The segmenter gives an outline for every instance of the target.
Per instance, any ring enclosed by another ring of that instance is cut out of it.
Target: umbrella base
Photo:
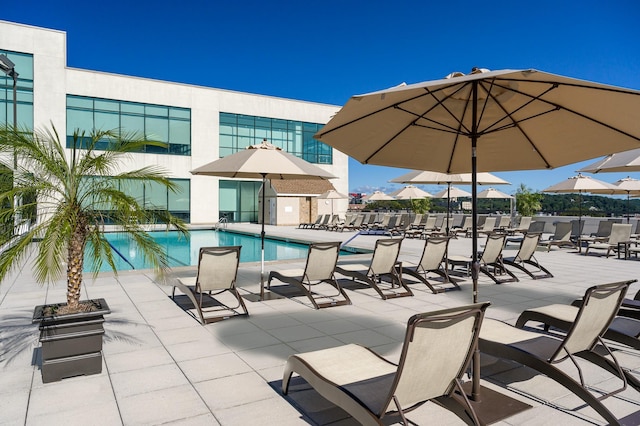
[[[532,406],[523,402],[481,385],[480,390],[480,401],[475,401],[470,398],[470,402],[482,424],[492,424],[507,418],[531,408]],[[469,396],[472,390],[472,380],[463,384],[463,388]]]
[[[264,297],[262,298],[261,299],[260,294],[253,294],[253,293],[241,296],[245,299],[252,302],[256,302],[270,300],[284,299],[285,297],[277,294],[271,291],[269,291],[264,293]]]

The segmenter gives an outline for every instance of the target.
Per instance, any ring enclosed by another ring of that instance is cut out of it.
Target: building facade
[[[339,192],[348,192],[348,157],[311,137],[338,111],[339,106],[266,96],[66,67],[66,32],[0,21],[0,54],[4,54],[14,63],[17,74],[17,122],[20,127],[39,129],[54,125],[59,135],[66,135],[69,147],[75,132],[119,129],[135,132],[166,143],[166,148],[149,147],[143,152],[133,154],[129,164],[123,164],[123,170],[152,165],[160,165],[182,190],[178,195],[150,187],[139,187],[134,194],[150,205],[165,207],[192,224],[213,224],[223,216],[232,221],[252,222],[258,220],[258,196],[262,182],[191,175],[191,170],[265,139],[291,153],[317,165],[337,177],[330,182]],[[8,75],[0,74],[0,123],[13,123],[13,81]],[[345,211],[347,200],[337,200],[338,210]],[[308,221],[310,213],[300,213],[302,221]],[[324,213],[323,206],[315,206],[314,213]]]

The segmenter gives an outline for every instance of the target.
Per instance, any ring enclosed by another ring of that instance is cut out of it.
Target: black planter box
[[[45,316],[44,311],[49,305],[41,305],[34,308],[33,323],[40,323],[40,341],[42,345],[42,374],[43,382],[47,383],[74,376],[96,374],[100,373],[102,369],[102,346],[104,315],[111,312],[104,298],[90,301],[97,307],[95,311],[70,314]],[[60,304],[56,306],[63,306],[67,304]]]

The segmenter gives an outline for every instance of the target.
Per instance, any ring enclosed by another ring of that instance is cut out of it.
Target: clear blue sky
[[[411,83],[441,78],[453,71],[469,72],[474,66],[495,70],[533,68],[557,74],[640,90],[640,4],[637,0],[585,1],[542,0],[534,2],[502,1],[378,1],[327,0],[322,2],[278,1],[217,1],[114,0],[96,3],[74,0],[22,0],[3,3],[0,19],[67,31],[68,66],[337,105],[341,106],[353,95],[393,86],[402,82]],[[352,160],[350,164],[350,191],[367,192],[377,189],[388,191],[402,187],[386,182],[408,170],[364,165]],[[514,185],[499,187],[503,192],[512,193],[521,182],[537,191],[572,176],[589,161],[553,170],[495,173]],[[625,176],[620,174],[598,174],[596,178],[610,182]],[[443,187],[422,186],[433,193]]]

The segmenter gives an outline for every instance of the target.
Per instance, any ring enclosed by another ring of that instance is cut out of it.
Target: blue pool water
[[[164,247],[170,258],[170,267],[197,265],[199,248],[209,246],[227,246],[242,245],[240,262],[255,262],[261,260],[261,243],[259,237],[237,233],[208,230],[193,230],[187,238],[174,231],[161,231],[149,233],[156,241]],[[118,233],[106,234],[107,239],[126,261],[114,253],[116,264],[118,270],[149,269],[149,265],[145,263],[144,258],[137,250],[137,246],[126,235]],[[306,258],[308,251],[308,245],[271,239],[265,239],[265,261]],[[105,263],[102,267],[101,271],[111,271],[110,267]]]

